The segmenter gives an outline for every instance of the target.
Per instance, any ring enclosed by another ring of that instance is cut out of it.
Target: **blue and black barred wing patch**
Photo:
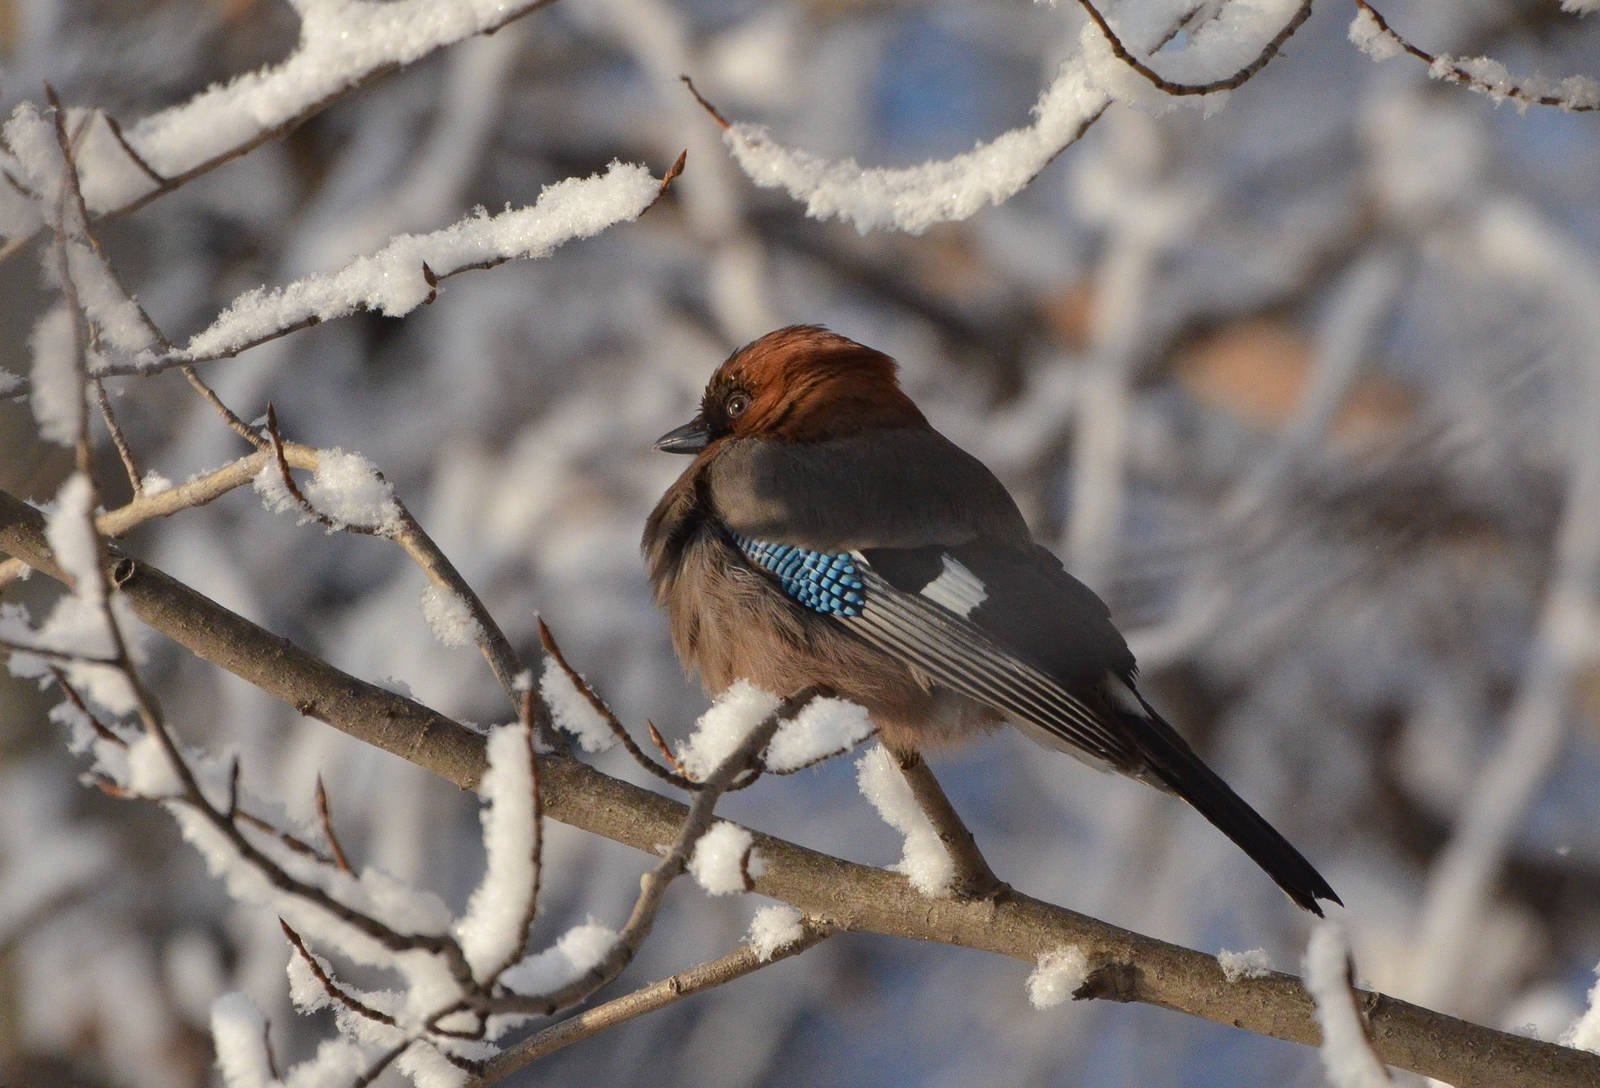
[[[751,563],[774,576],[788,597],[812,611],[842,617],[860,617],[865,606],[864,590],[855,557],[848,553],[825,553],[792,545],[754,540],[735,532],[730,534],[735,544]]]

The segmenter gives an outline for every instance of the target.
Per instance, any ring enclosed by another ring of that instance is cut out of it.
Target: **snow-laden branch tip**
[[[298,0],[293,4],[301,20],[299,45],[287,59],[211,86],[186,101],[123,127],[98,111],[72,110],[68,126],[75,132],[87,120],[77,151],[83,195],[91,215],[127,210],[269,140],[305,120],[366,80],[473,36],[492,31],[552,0],[462,0],[444,5],[433,0]],[[52,176],[49,159],[29,145],[12,143],[12,166],[19,181],[47,204],[60,175]],[[42,220],[38,207],[7,186],[0,202],[0,234],[19,238],[36,229]],[[38,111],[31,103],[22,103],[12,117]]]
[[[1571,112],[1588,112],[1600,110],[1600,80],[1577,75],[1554,79],[1537,73],[1514,77],[1503,63],[1487,56],[1465,58],[1443,53],[1431,53],[1422,49],[1393,29],[1382,14],[1364,0],[1356,0],[1358,10],[1349,27],[1349,40],[1374,60],[1381,62],[1403,54],[1409,55],[1427,64],[1430,78],[1454,83],[1489,97],[1497,104],[1510,101],[1523,111],[1534,105],[1548,106]],[[1595,0],[1575,0],[1592,6],[1587,10],[1595,10]]]
[[[535,204],[490,215],[481,209],[453,225],[427,234],[397,236],[378,252],[357,259],[336,272],[311,275],[279,288],[255,288],[239,296],[207,327],[174,352],[143,352],[131,362],[98,367],[94,376],[151,373],[230,356],[294,330],[367,310],[398,317],[432,300],[438,280],[468,270],[486,268],[514,259],[541,259],[568,241],[590,237],[616,224],[636,219],[659,197],[663,184],[642,165],[613,162],[604,173],[584,178],[568,178],[545,187]]]
[[[1312,932],[1305,958],[1305,985],[1315,1001],[1317,1021],[1322,1033],[1321,1060],[1333,1088],[1388,1088],[1392,1083],[1386,1068],[1375,1055],[1353,988],[1349,948],[1342,924],[1331,920],[1320,923]]]
[[[955,864],[889,752],[881,745],[876,745],[857,762],[858,785],[863,795],[871,802],[885,822],[903,835],[905,839],[902,859],[890,868],[905,875],[916,890],[926,896],[941,897],[949,893],[955,874]]]
[[[859,231],[894,230],[917,234],[938,223],[962,220],[1013,197],[1091,126],[1114,101],[1156,113],[1179,107],[1196,88],[1209,96],[1191,100],[1207,112],[1221,107],[1228,88],[1246,81],[1275,55],[1278,46],[1303,22],[1310,5],[1302,0],[1258,0],[1231,4],[1191,35],[1188,47],[1163,56],[1164,79],[1152,86],[1146,65],[1133,66],[1134,50],[1145,51],[1167,41],[1193,14],[1192,4],[1154,3],[1111,37],[1092,23],[1082,27],[1079,48],[1064,61],[1033,107],[1034,121],[953,157],[904,168],[864,168],[852,158],[832,160],[781,143],[762,125],[729,121],[703,99],[699,99],[723,130],[724,141],[740,167],[758,187],[785,189],[813,218],[846,220]]]

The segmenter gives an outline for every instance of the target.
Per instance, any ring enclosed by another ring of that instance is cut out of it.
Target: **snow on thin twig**
[[[554,725],[575,737],[585,752],[596,753],[608,750],[616,743],[617,737],[606,717],[593,704],[555,655],[546,655],[539,691],[549,708]]]
[[[1321,1059],[1333,1088],[1386,1088],[1392,1083],[1387,1071],[1374,1052],[1352,988],[1349,950],[1343,928],[1337,921],[1327,921],[1318,925],[1311,935],[1305,958],[1305,984],[1316,1003],[1316,1018],[1322,1033]]]
[[[685,774],[694,779],[702,780],[735,751],[750,732],[777,710],[781,702],[779,697],[741,679],[720,693],[714,703],[698,720],[696,729],[678,751],[677,756]]]
[[[923,895],[935,897],[947,894],[955,874],[955,865],[888,751],[879,744],[866,753],[857,763],[859,789],[887,823],[905,837],[902,860],[890,868],[907,876],[912,886]]]
[[[537,884],[535,841],[536,823],[534,778],[527,730],[519,723],[495,728],[487,741],[488,768],[478,789],[486,802],[481,814],[487,861],[482,881],[471,897],[465,915],[456,923],[456,932],[469,964],[480,979],[501,965],[520,959]]]
[[[804,937],[803,914],[794,908],[783,904],[774,904],[760,908],[753,917],[748,930],[747,941],[760,962],[767,962],[779,951]]]
[[[492,214],[482,211],[431,234],[400,234],[375,254],[358,258],[336,272],[308,276],[279,288],[256,288],[237,297],[209,327],[194,336],[182,349],[169,353],[144,352],[131,364],[98,368],[96,374],[149,373],[195,362],[229,356],[295,329],[369,309],[396,318],[432,300],[439,279],[470,269],[487,267],[510,260],[543,258],[567,241],[590,237],[618,223],[635,219],[659,197],[662,184],[644,166],[613,162],[605,173],[585,178],[569,178],[545,187],[535,204]]]

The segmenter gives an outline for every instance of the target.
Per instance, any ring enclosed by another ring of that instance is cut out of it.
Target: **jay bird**
[[[713,373],[694,419],[660,437],[656,449],[695,456],[649,516],[642,544],[656,600],[668,613],[675,651],[713,695],[741,678],[784,696],[818,684],[864,707],[889,747],[912,752],[1011,722],[1040,742],[1180,796],[1244,850],[1298,906],[1321,916],[1318,900],[1341,901],[1310,863],[1209,768],[1137,690],[1135,659],[1100,598],[1033,540],[1010,494],[984,465],[934,430],[897,383],[895,362],[886,355],[814,325],[775,330],[734,353]]]

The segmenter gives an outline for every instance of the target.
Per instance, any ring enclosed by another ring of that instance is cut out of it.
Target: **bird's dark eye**
[[[724,412],[729,419],[736,418],[749,408],[750,398],[746,393],[737,391],[728,396],[724,404]]]

